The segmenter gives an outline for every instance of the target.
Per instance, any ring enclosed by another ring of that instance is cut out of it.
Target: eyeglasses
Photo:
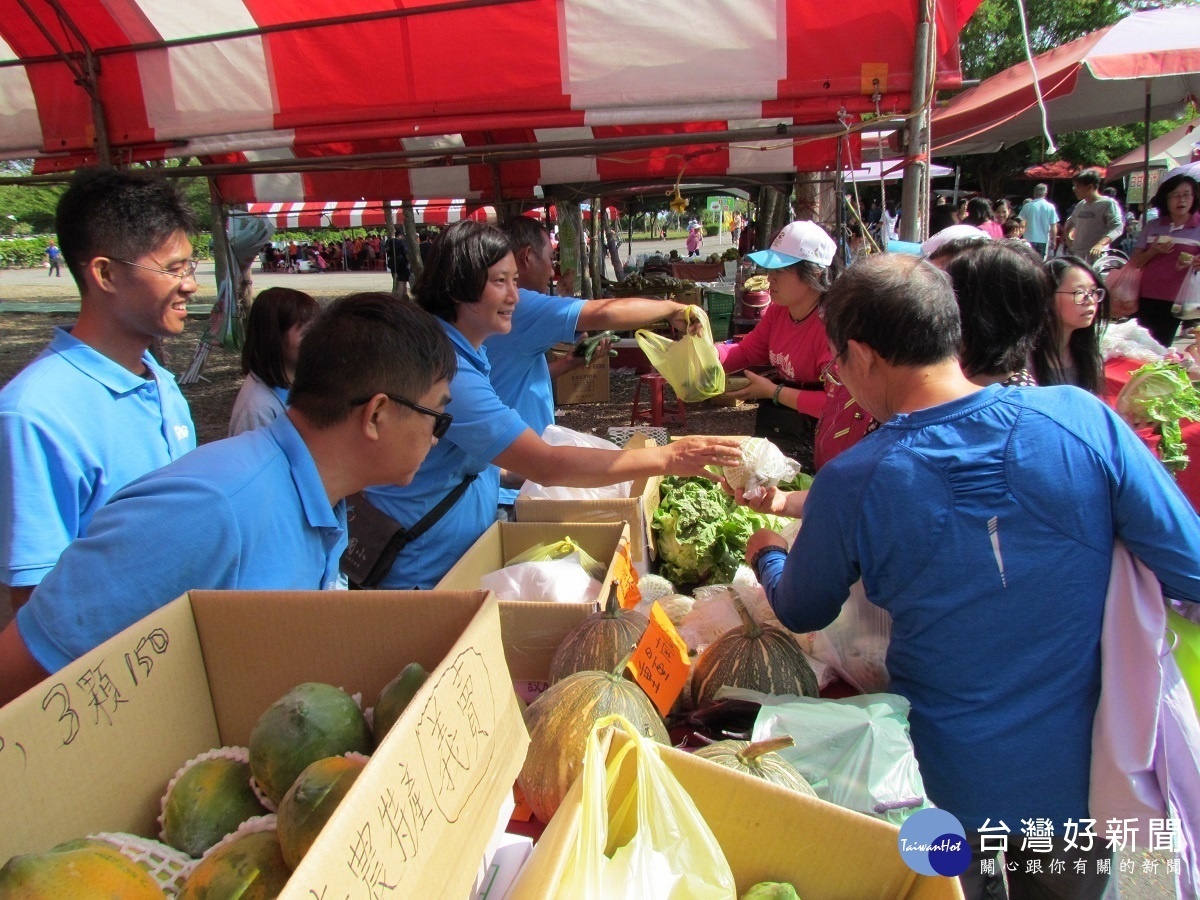
[[[385,394],[390,400],[420,413],[434,418],[433,435],[434,439],[441,439],[447,432],[453,421],[452,414],[436,411],[417,404],[405,398],[389,394]],[[374,395],[350,402],[352,407],[367,403]]]
[[[1094,301],[1097,304],[1102,303],[1106,295],[1105,289],[1098,287],[1090,290],[1078,289],[1071,292],[1063,291],[1057,291],[1056,294],[1066,294],[1072,297],[1074,304],[1081,306],[1090,301]]]
[[[843,386],[843,382],[838,378],[836,370],[836,360],[832,360],[825,365],[821,371],[820,376],[821,381],[832,386]]]
[[[182,282],[184,279],[191,278],[196,281],[195,274],[200,261],[192,258],[182,265],[178,271],[176,271],[152,267],[118,258],[111,258],[115,261],[123,264],[156,272],[177,278]]]

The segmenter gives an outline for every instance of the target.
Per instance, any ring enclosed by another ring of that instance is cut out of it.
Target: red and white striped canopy
[[[345,202],[249,203],[247,213],[267,218],[279,229],[331,227],[335,228],[380,227],[386,224],[383,205],[367,201]],[[494,224],[498,218],[494,207],[469,204],[463,200],[413,200],[413,211],[416,224],[446,225],[466,218]],[[399,220],[398,209],[395,220]]]
[[[0,0],[0,158],[37,157],[39,172],[95,160],[97,135],[105,136],[116,161],[198,156],[205,160],[250,162],[423,152],[426,157],[402,161],[408,168],[379,169],[356,160],[354,172],[341,176],[369,188],[347,191],[332,172],[300,172],[301,164],[249,181],[226,178],[220,189],[228,202],[447,197],[502,199],[533,197],[532,185],[687,175],[809,171],[834,158],[836,144],[762,140],[731,146],[712,132],[739,132],[753,125],[855,122],[862,112],[903,113],[909,108],[918,4],[865,0],[833,7],[817,0],[463,0],[187,0]],[[931,0],[937,20],[936,75],[939,89],[960,83],[956,34],[980,0]],[[619,152],[580,150],[580,143],[681,131],[708,135],[694,144]],[[576,146],[562,154],[473,162],[469,152],[494,146]]]

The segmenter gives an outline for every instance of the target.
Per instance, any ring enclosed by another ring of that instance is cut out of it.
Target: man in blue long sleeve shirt
[[[1114,539],[1119,538],[1154,571],[1169,596],[1200,602],[1200,521],[1166,472],[1122,421],[1099,400],[1076,388],[980,388],[965,379],[957,362],[960,328],[952,289],[943,274],[919,259],[886,255],[859,262],[834,283],[823,310],[840,377],[863,408],[885,425],[824,467],[807,496],[775,494],[756,506],[804,516],[802,528],[789,554],[779,536],[765,530],[752,537],[747,552],[781,622],[797,632],[821,629],[836,618],[852,584],[861,578],[869,600],[892,614],[893,630],[887,661],[893,689],[911,702],[911,735],[929,797],[960,820],[969,833],[1004,822],[1017,833],[1023,820],[1047,819],[1061,836],[1067,822],[1087,819],[1091,731],[1100,685],[1100,635]],[[1099,897],[1107,876],[1097,877],[1092,855],[1087,876],[1045,873],[1066,882],[1064,897]],[[969,898],[981,892],[978,860],[963,881]]]

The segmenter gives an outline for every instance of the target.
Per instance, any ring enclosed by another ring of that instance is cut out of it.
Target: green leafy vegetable
[[[753,533],[762,528],[781,530],[788,520],[755,512],[746,507],[739,506],[713,482],[702,478],[669,477],[662,480],[660,505],[654,514],[652,525],[656,535],[661,574],[676,584],[730,583],[738,566],[744,563],[746,544]]]
[[[1146,364],[1135,372],[1117,397],[1117,412],[1134,425],[1153,423],[1158,425],[1160,433],[1159,451],[1162,463],[1172,471],[1185,469],[1189,462],[1182,436],[1181,419],[1200,421],[1200,395],[1190,380],[1185,369],[1178,364],[1165,361],[1157,361]]]

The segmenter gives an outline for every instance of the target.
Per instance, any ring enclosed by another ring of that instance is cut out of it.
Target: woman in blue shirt
[[[451,384],[451,400],[446,410],[454,419],[409,486],[380,486],[364,492],[373,505],[405,526],[412,527],[466,479],[468,483],[460,498],[422,534],[406,545],[379,586],[383,588],[432,588],[496,519],[500,466],[541,484],[596,487],[658,474],[707,476],[705,465],[733,465],[741,459],[736,438],[687,437],[666,446],[619,452],[599,449],[550,446],[526,425],[519,414],[499,400],[489,378],[490,367],[483,343],[490,336],[509,332],[518,298],[517,267],[509,238],[498,228],[464,220],[441,233],[415,291],[418,304],[441,320],[458,356],[458,372]]]

